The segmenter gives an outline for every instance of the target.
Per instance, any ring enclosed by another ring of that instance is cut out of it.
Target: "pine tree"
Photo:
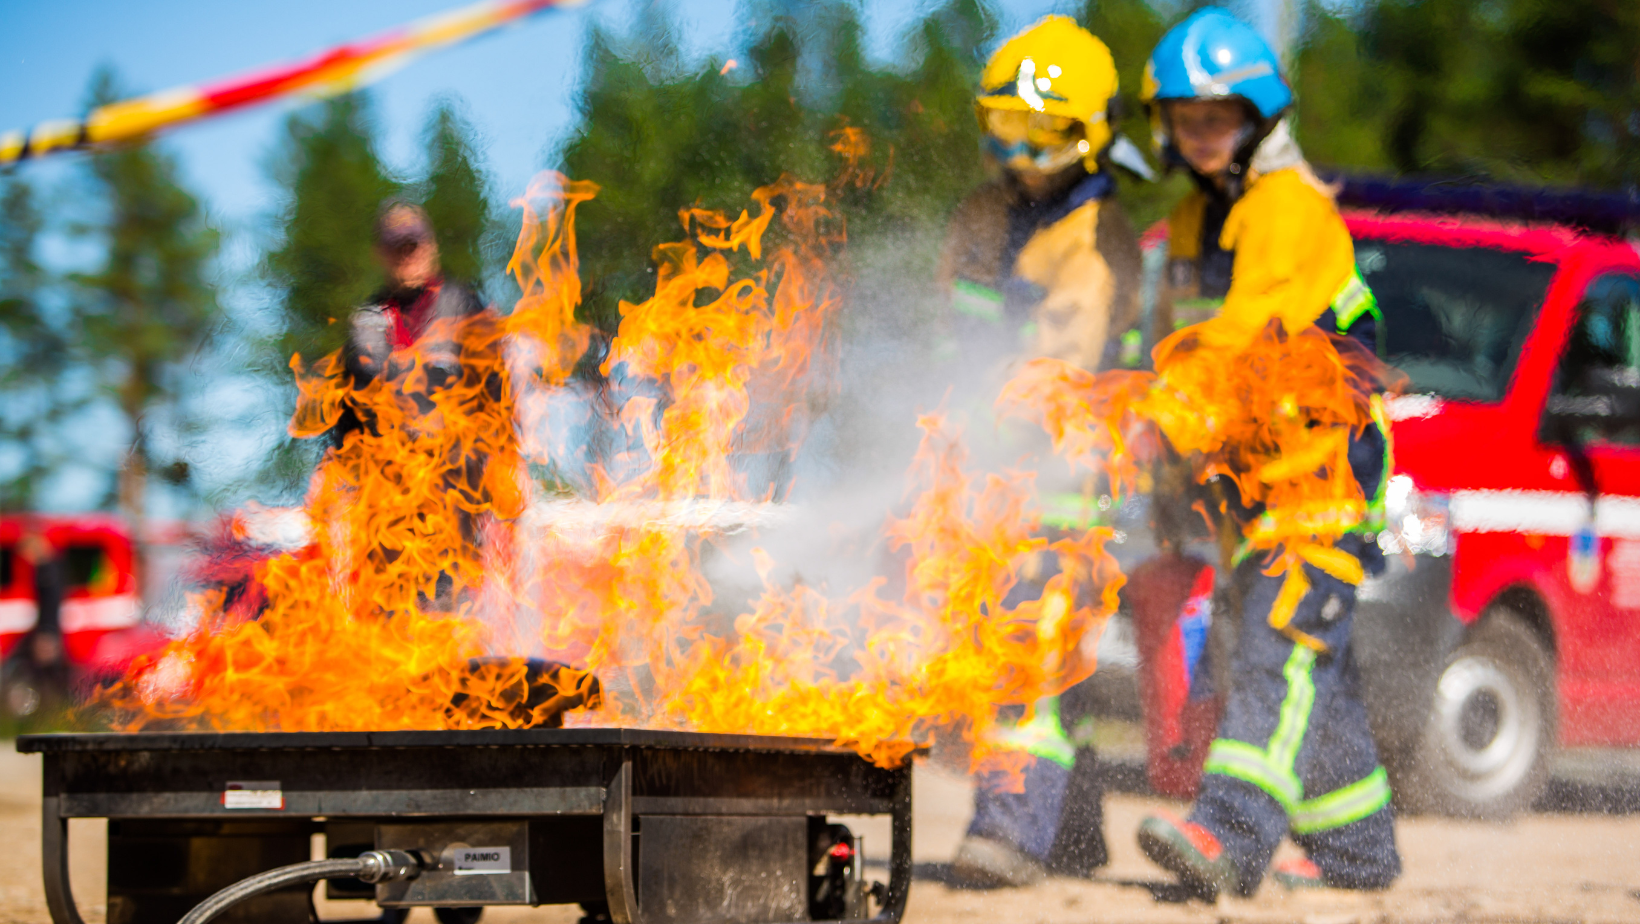
[[[1143,0],[1087,0],[1078,17],[1079,21],[1110,48],[1118,73],[1117,123],[1112,128],[1127,138],[1156,163],[1148,114],[1140,101],[1143,71],[1152,51],[1168,28],[1188,15],[1189,9],[1175,9],[1172,15],[1164,15],[1157,6]],[[1184,171],[1172,171],[1155,183],[1145,182],[1118,171],[1121,202],[1137,229],[1142,230],[1166,215],[1175,203],[1190,190],[1190,182]]]
[[[1501,49],[1493,110],[1510,114],[1507,133],[1499,139],[1533,167],[1533,173],[1555,181],[1627,187],[1631,191],[1640,185],[1640,5],[1584,0],[1512,0],[1500,31]]]
[[[1396,171],[1455,174],[1531,183],[1570,183],[1631,187],[1640,182],[1640,81],[1636,81],[1636,49],[1640,47],[1640,6],[1594,0],[1506,0],[1482,5],[1460,0],[1372,0],[1359,14],[1362,45],[1376,70],[1354,81],[1368,84],[1358,91],[1379,97],[1386,112],[1381,144]]]
[[[918,262],[900,269],[899,278],[932,277],[933,250],[905,238],[942,230],[946,213],[984,176],[971,100],[984,46],[995,33],[995,16],[980,0],[951,0],[919,24],[899,66],[873,67],[864,56],[857,8],[851,3],[763,4],[752,19],[761,26],[736,61],[710,60],[691,74],[680,71],[675,54],[655,52],[653,20],[632,40],[596,32],[588,47],[579,131],[560,153],[564,172],[602,185],[599,197],[581,215],[582,268],[587,287],[583,317],[611,330],[618,324],[618,300],[640,297],[651,283],[648,258],[653,246],[678,237],[677,208],[695,203],[738,210],[752,190],[785,174],[821,182],[838,167],[829,135],[845,124],[863,129],[872,141],[876,167],[893,170],[893,179],[881,189],[848,204],[853,253],[867,253],[878,235],[892,237],[896,252]]]
[[[1297,98],[1293,122],[1297,139],[1313,163],[1381,171],[1391,166],[1384,142],[1389,113],[1383,89],[1388,76],[1384,64],[1369,57],[1356,23],[1312,0],[1305,8],[1306,31],[1294,57],[1292,80]]]
[[[281,244],[265,257],[266,278],[281,294],[283,333],[271,344],[263,365],[278,377],[287,376],[286,365],[294,352],[311,361],[341,346],[352,309],[363,302],[383,283],[382,272],[373,254],[373,226],[380,205],[400,189],[378,158],[368,97],[357,93],[334,97],[288,119],[283,147],[276,155],[275,179],[286,189],[281,217]]]
[[[287,119],[285,140],[274,155],[272,175],[286,192],[279,219],[282,235],[278,247],[265,255],[264,277],[280,295],[281,333],[261,343],[256,366],[277,386],[294,393],[288,364],[294,354],[310,363],[344,344],[351,312],[382,285],[383,273],[373,253],[373,226],[381,204],[400,190],[378,158],[368,96],[357,93],[333,97]],[[297,493],[313,467],[317,446],[286,438],[280,441],[255,479],[289,496]]]
[[[95,153],[86,160],[91,189],[101,203],[102,216],[89,229],[104,255],[96,271],[75,276],[78,292],[74,307],[81,350],[110,393],[129,427],[129,445],[118,477],[117,500],[140,546],[144,530],[150,473],[165,474],[173,483],[187,480],[185,462],[155,458],[151,431],[153,415],[179,398],[179,366],[205,344],[219,313],[215,291],[209,276],[219,239],[199,201],[181,185],[175,160],[148,144],[134,144]],[[112,72],[103,68],[93,79],[88,108],[124,97]]]
[[[44,222],[33,187],[19,177],[5,179],[0,198],[0,451],[8,463],[0,475],[0,512],[34,509],[41,483],[54,469],[60,457],[53,450],[51,429],[63,416],[81,405],[64,390],[61,377],[70,360],[69,343],[60,319],[52,317],[44,304],[49,278],[37,261],[36,253]]]
[[[491,211],[486,180],[476,163],[470,125],[460,116],[456,102],[445,100],[436,104],[429,117],[426,132],[427,156],[427,175],[422,184],[424,206],[434,227],[438,242],[443,270],[448,276],[474,284],[480,283],[486,274],[484,241],[490,225]]]

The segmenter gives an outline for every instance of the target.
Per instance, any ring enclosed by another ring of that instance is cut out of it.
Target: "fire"
[[[1050,544],[1031,530],[1029,475],[989,475],[979,487],[963,468],[963,449],[941,418],[931,415],[919,422],[925,434],[914,465],[913,480],[919,491],[907,514],[887,525],[889,550],[904,553],[903,591],[890,596],[881,580],[859,591],[840,608],[810,589],[768,586],[752,612],[737,619],[735,640],[707,639],[694,647],[661,686],[655,723],[671,727],[830,737],[888,765],[898,761],[911,741],[925,740],[937,729],[960,729],[974,745],[976,760],[995,756],[986,747],[998,703],[1024,703],[1080,680],[1095,668],[1085,645],[1115,608],[1121,576],[1104,547],[1110,531],[1101,529]],[[1022,563],[1034,556],[1050,557],[1057,569],[1038,598],[1005,608],[1004,599],[1019,581]],[[842,653],[851,653],[859,670],[845,679],[828,667]],[[851,640],[850,626],[858,625],[862,637]]]
[[[655,249],[656,289],[646,301],[621,304],[622,322],[601,367],[607,383],[592,396],[569,378],[592,336],[574,317],[581,296],[573,218],[598,187],[543,173],[520,202],[526,216],[509,269],[523,294],[511,312],[440,322],[412,349],[393,352],[372,382],[358,388],[339,353],[309,364],[293,359],[300,395],[290,432],[315,437],[351,415],[363,424],[323,457],[305,499],[312,542],[255,566],[254,607],[206,593],[199,628],[139,665],[104,697],[124,727],[311,730],[508,727],[538,724],[580,705],[568,722],[828,737],[886,764],[938,733],[962,733],[983,761],[999,705],[1030,702],[1085,677],[1095,667],[1088,643],[1114,608],[1121,577],[1098,529],[1050,543],[1035,533],[1028,473],[969,474],[959,438],[939,416],[925,416],[905,513],[886,522],[884,543],[904,568],[846,596],[771,581],[773,563],[758,553],[766,589],[750,610],[729,621],[714,613],[700,555],[720,533],[769,520],[809,426],[835,389],[842,291],[831,270],[844,227],[831,205],[839,189],[882,181],[863,164],[870,144],[847,128],[833,138],[846,170],[831,187],[784,179],[752,193],[752,207],[734,216],[698,207],[679,211],[684,238]],[[584,497],[546,496],[527,474],[530,463],[564,466],[562,406],[568,395],[582,396],[581,413],[611,434],[608,453],[585,460]],[[1034,599],[1003,605],[1027,571],[1049,574]],[[772,460],[773,476],[754,478],[748,460]],[[552,668],[495,653],[529,653],[564,666]]]
[[[1154,350],[1156,373],[1110,372],[1095,376],[1053,359],[1035,360],[1005,387],[999,403],[1004,410],[1040,421],[1054,439],[1056,451],[1075,462],[1105,471],[1118,488],[1133,486],[1141,458],[1156,451],[1152,427],[1179,453],[1192,461],[1198,481],[1220,476],[1231,480],[1248,506],[1263,505],[1263,513],[1244,531],[1248,548],[1277,554],[1267,573],[1286,577],[1271,623],[1282,629],[1309,585],[1299,563],[1309,563],[1342,580],[1358,584],[1363,574],[1355,558],[1334,548],[1335,541],[1362,523],[1367,507],[1347,461],[1349,435],[1373,424],[1376,394],[1393,383],[1393,373],[1351,340],[1326,334],[1313,326],[1290,332],[1277,320],[1252,337],[1227,337],[1214,320],[1177,331]]]

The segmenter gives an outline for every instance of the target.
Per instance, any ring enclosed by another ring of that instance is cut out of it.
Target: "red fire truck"
[[[1379,741],[1408,805],[1471,814],[1501,814],[1526,806],[1542,791],[1553,750],[1640,746],[1640,254],[1633,242],[1556,225],[1412,214],[1347,214],[1361,268],[1385,311],[1384,357],[1409,376],[1408,394],[1390,403],[1396,468],[1388,489],[1389,527],[1379,541],[1391,560],[1388,573],[1362,587],[1357,645]]]
[[[126,528],[116,517],[101,515],[51,517],[30,515],[0,517],[0,660],[0,707],[13,717],[32,716],[52,695],[68,692],[50,688],[119,673],[135,655],[161,644],[163,636],[141,623],[132,545]],[[61,584],[56,632],[42,632],[35,557],[54,556]],[[43,539],[43,545],[33,557],[22,547],[29,534]]]
[[[1406,393],[1389,401],[1394,453],[1386,530],[1376,538],[1389,559],[1388,571],[1360,587],[1355,645],[1376,736],[1403,805],[1469,815],[1503,815],[1530,805],[1542,792],[1554,757],[1640,746],[1640,246],[1610,231],[1640,215],[1640,204],[1615,197],[1554,195],[1526,190],[1346,180],[1341,198],[1361,269],[1384,313],[1379,353],[1408,376]],[[1152,251],[1165,239],[1165,227],[1145,236]],[[1159,679],[1154,676],[1146,695],[1157,702]]]

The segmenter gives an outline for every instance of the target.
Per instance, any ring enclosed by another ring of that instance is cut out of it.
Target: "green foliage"
[[[0,442],[10,457],[8,468],[0,479],[0,511],[33,509],[41,482],[50,475],[59,460],[50,437],[52,428],[66,413],[80,406],[62,386],[60,378],[70,359],[70,345],[60,322],[50,317],[43,302],[50,279],[37,261],[36,250],[45,223],[32,186],[16,177],[5,179],[0,196]]]
[[[291,355],[298,353],[309,362],[340,347],[345,340],[349,313],[380,287],[383,277],[372,248],[373,224],[381,203],[399,191],[378,157],[368,98],[356,93],[332,98],[287,119],[284,144],[276,156],[275,179],[287,190],[280,220],[284,236],[279,247],[267,255],[265,265],[268,281],[281,292],[284,329],[267,358],[268,369],[281,377]]]
[[[478,166],[472,147],[472,129],[459,114],[455,103],[447,99],[436,105],[429,117],[426,131],[427,175],[422,185],[422,202],[435,229],[444,273],[454,278],[477,284],[483,277],[485,270],[483,243],[491,221],[492,209],[487,192],[487,183]]]
[[[1115,128],[1154,160],[1151,125],[1139,97],[1145,65],[1152,50],[1169,27],[1182,18],[1187,11],[1182,9],[1166,12],[1145,0],[1086,0],[1077,18],[1080,23],[1110,47],[1118,72],[1118,121]],[[1154,183],[1144,182],[1119,171],[1121,201],[1137,229],[1142,230],[1165,216],[1190,187],[1190,181],[1181,173],[1173,173]]]
[[[140,521],[148,471],[159,467],[151,456],[144,416],[178,398],[176,368],[205,344],[216,321],[218,309],[214,284],[208,276],[220,241],[198,200],[181,185],[175,160],[150,145],[136,144],[96,152],[86,160],[91,189],[103,213],[86,229],[102,251],[101,264],[92,272],[75,275],[76,295],[73,306],[79,351],[110,392],[132,429],[131,444],[121,475],[120,503],[130,518]],[[124,97],[111,71],[103,68],[94,78],[90,98],[91,107]],[[174,463],[161,464],[175,472]]]
[[[273,157],[272,175],[286,192],[279,220],[283,234],[279,246],[266,255],[262,269],[269,284],[280,294],[280,333],[260,343],[254,365],[271,382],[293,394],[294,386],[288,366],[294,354],[308,364],[344,344],[351,312],[383,284],[382,271],[373,253],[373,226],[380,204],[399,190],[378,157],[368,97],[357,93],[335,97],[295,114],[286,121],[285,137]],[[255,480],[289,495],[298,495],[319,450],[313,443],[286,438],[279,441]]]
[[[694,204],[737,210],[747,205],[749,192],[786,174],[816,183],[836,174],[840,162],[829,149],[834,131],[847,125],[863,129],[873,144],[873,167],[893,173],[879,194],[854,196],[847,209],[854,254],[889,246],[912,263],[899,267],[900,278],[931,278],[934,249],[927,232],[942,231],[943,216],[983,177],[971,100],[984,46],[994,34],[995,16],[977,0],[953,0],[926,17],[914,31],[906,56],[910,67],[872,67],[863,56],[859,17],[853,4],[833,2],[796,6],[796,16],[767,11],[743,61],[709,60],[693,72],[682,74],[667,44],[651,37],[665,25],[652,22],[630,43],[595,33],[588,50],[579,131],[560,153],[564,173],[601,184],[599,197],[581,212],[579,231],[586,296],[583,317],[611,331],[618,323],[618,300],[642,298],[651,287],[649,255],[654,246],[680,236],[677,209]]]
[[[1361,37],[1349,21],[1313,0],[1306,5],[1307,33],[1295,56],[1292,77],[1297,96],[1293,126],[1307,156],[1315,163],[1381,170],[1390,166],[1384,137],[1389,113],[1384,93],[1388,67],[1368,56]]]
[[[1372,69],[1359,93],[1375,94],[1381,100],[1383,128],[1378,132],[1388,166],[1398,171],[1481,175],[1507,180],[1615,186],[1640,182],[1640,85],[1635,68],[1640,43],[1640,5],[1602,0],[1499,0],[1481,5],[1465,0],[1377,0],[1361,10],[1359,27]],[[1337,162],[1375,167],[1369,146],[1360,155]]]

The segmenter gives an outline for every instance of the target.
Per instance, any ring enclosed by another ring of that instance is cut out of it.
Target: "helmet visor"
[[[1073,144],[1082,137],[1078,120],[1073,118],[1032,111],[984,107],[985,127],[987,132],[1007,146],[1023,144],[1031,148],[1042,150],[1060,147],[1068,143]]]
[[[1007,169],[1018,171],[1056,172],[1079,160],[1088,150],[1083,124],[1077,119],[1035,112],[987,108],[983,108],[986,131],[985,147]]]

